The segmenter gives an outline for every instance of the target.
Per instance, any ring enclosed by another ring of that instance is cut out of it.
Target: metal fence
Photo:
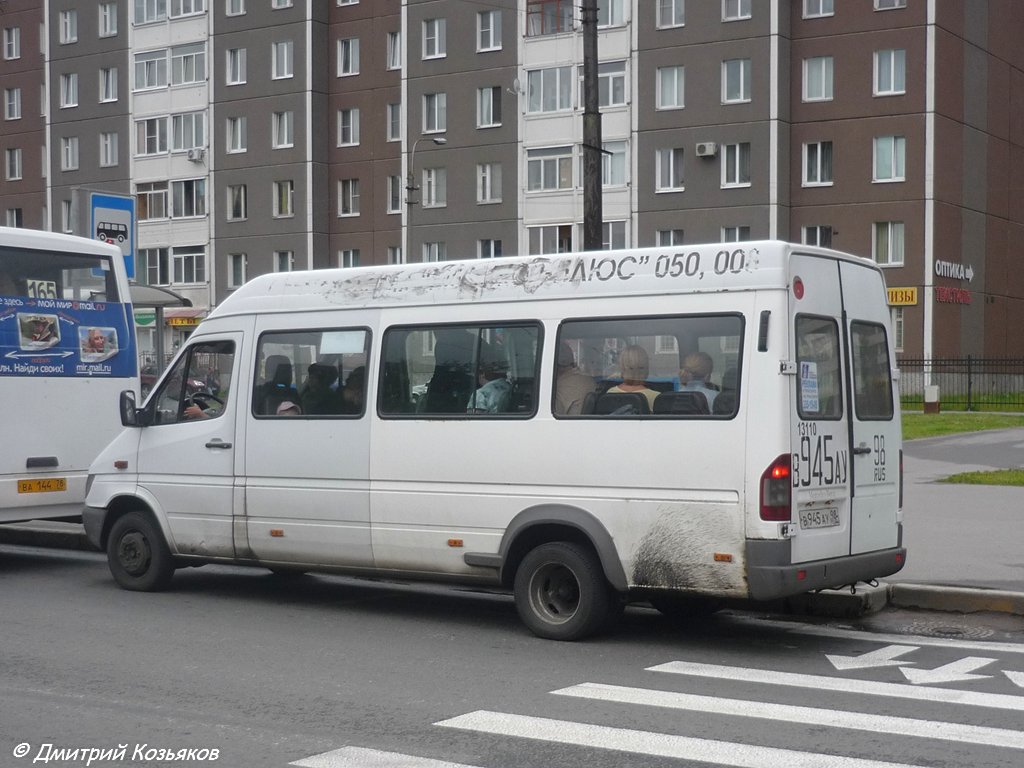
[[[923,408],[926,385],[937,385],[939,401],[941,410],[996,411],[1024,411],[1024,358],[982,358],[969,356],[959,358],[899,359],[901,401],[904,408]]]

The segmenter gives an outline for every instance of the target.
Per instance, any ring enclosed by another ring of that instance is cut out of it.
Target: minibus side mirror
[[[135,398],[135,394],[133,390],[125,390],[120,393],[120,398],[119,403],[121,422],[124,427],[132,427],[139,426],[139,422]]]

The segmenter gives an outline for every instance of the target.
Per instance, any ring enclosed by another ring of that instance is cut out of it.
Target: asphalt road
[[[67,760],[72,749],[126,749],[126,757],[92,766],[218,765],[233,768],[452,768],[452,764],[485,768],[675,768],[699,765],[876,768],[883,766],[1007,767],[1024,765],[1024,622],[1016,616],[970,619],[924,614],[885,614],[853,626],[788,622],[761,615],[724,612],[694,627],[678,628],[650,609],[630,609],[615,633],[586,643],[566,644],[536,639],[521,626],[509,597],[444,587],[384,583],[322,576],[283,580],[262,570],[211,566],[180,571],[166,594],[129,593],[116,588],[100,554],[2,545],[0,560],[0,766],[85,766],[84,753]],[[217,761],[157,760],[160,750],[217,749]],[[47,763],[32,761],[51,743]]]

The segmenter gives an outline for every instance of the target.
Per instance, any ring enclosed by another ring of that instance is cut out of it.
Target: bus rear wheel
[[[570,542],[552,542],[538,546],[526,555],[516,573],[514,588],[515,603],[521,619],[533,633],[543,638],[567,641],[582,639],[604,629],[616,613],[617,597],[606,581],[598,558],[589,548]]]
[[[124,589],[136,591],[159,591],[165,589],[169,584],[174,572],[173,558],[159,529],[148,516],[139,512],[129,512],[118,519],[112,526],[107,543],[108,566],[116,582]]]

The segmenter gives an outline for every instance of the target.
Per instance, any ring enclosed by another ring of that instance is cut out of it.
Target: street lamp
[[[414,142],[410,153],[406,184],[407,199],[406,197],[407,208],[405,234],[405,243],[403,249],[405,263],[411,263],[411,254],[409,249],[411,244],[412,211],[415,204],[414,193],[421,188],[416,184],[415,173],[415,159],[417,147],[420,141],[428,137],[420,136]],[[444,146],[447,142],[446,137],[429,137],[436,146]]]

